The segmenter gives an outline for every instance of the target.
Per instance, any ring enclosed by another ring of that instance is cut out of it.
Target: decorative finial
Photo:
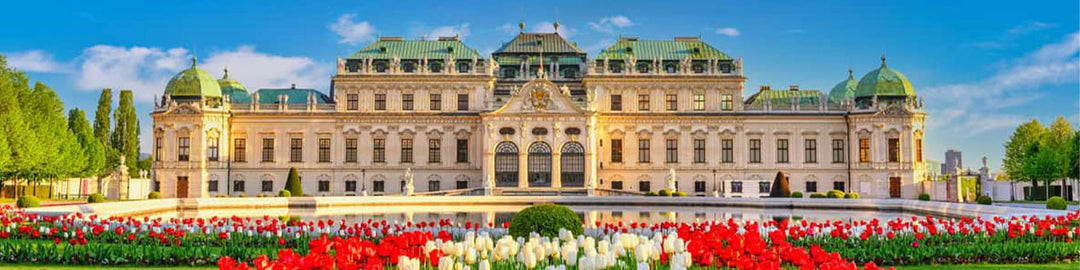
[[[886,66],[886,57],[884,53],[883,53],[881,57],[882,67]]]
[[[228,79],[228,72],[229,72],[227,67],[224,67],[224,74],[223,79]]]
[[[524,29],[525,25],[523,21],[520,21],[519,24],[520,33],[524,33]]]
[[[553,24],[555,34],[556,34],[560,33],[558,32],[559,28],[560,25],[558,21],[556,20]]]
[[[853,79],[853,71],[852,67],[849,66],[849,79]]]
[[[192,67],[198,66],[197,65],[197,56],[193,54],[192,59],[191,57]]]

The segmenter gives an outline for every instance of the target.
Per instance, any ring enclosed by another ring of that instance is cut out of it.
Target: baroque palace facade
[[[881,66],[856,80],[852,73],[827,93],[797,88],[772,89],[766,85],[744,99],[742,63],[696,38],[645,40],[624,37],[593,58],[556,33],[521,33],[486,58],[454,36],[422,41],[385,37],[338,61],[329,93],[299,88],[249,90],[226,74],[218,80],[193,64],[170,80],[153,113],[155,187],[166,197],[253,196],[274,195],[284,187],[289,169],[297,167],[305,193],[318,196],[402,195],[411,182],[419,194],[631,194],[668,189],[670,184],[691,196],[766,197],[777,171],[789,175],[791,191],[820,192],[837,189],[873,198],[915,198],[925,177],[922,149],[926,115],[908,80],[881,60]]]

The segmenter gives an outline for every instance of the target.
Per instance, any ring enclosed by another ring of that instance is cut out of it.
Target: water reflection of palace
[[[229,75],[254,74],[259,70],[226,71],[218,80],[196,64],[173,77],[153,110],[154,177],[164,197],[192,197],[273,195],[283,188],[289,168],[298,168],[306,194],[323,196],[390,195],[404,191],[406,169],[413,169],[416,193],[491,187],[495,194],[545,193],[633,194],[664,189],[671,169],[676,169],[676,187],[692,196],[758,197],[769,192],[774,174],[781,170],[789,175],[792,191],[823,192],[834,189],[860,193],[867,198],[916,197],[925,172],[921,152],[926,116],[911,84],[902,73],[888,67],[883,56],[879,67],[857,79],[852,72],[837,71],[837,79],[844,79],[828,92],[797,87],[782,89],[764,86],[745,97],[743,63],[696,37],[653,40],[624,37],[592,57],[557,33],[521,33],[490,55],[481,55],[454,36],[420,41],[385,36],[339,61],[328,91],[291,87],[250,91]]]

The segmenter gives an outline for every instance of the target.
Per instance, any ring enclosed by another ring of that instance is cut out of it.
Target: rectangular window
[[[469,98],[468,94],[458,94],[457,97],[457,110],[460,111],[468,111],[469,109]]]
[[[646,181],[639,181],[639,192],[649,192],[651,191],[650,182]]]
[[[722,163],[729,163],[727,164],[733,163],[733,140],[731,139],[723,139],[722,142]]]
[[[614,163],[622,163],[623,158],[622,149],[622,140],[620,139],[612,139],[611,142],[611,162]]]
[[[696,139],[693,141],[694,153],[694,163],[702,164],[706,163],[705,155],[706,153],[706,143],[705,139]]]
[[[742,182],[740,181],[735,181],[731,182],[731,192],[734,193],[742,193],[743,191]]]
[[[207,183],[208,187],[207,188],[208,192],[218,192],[219,190],[219,181],[215,180],[209,180]]]
[[[868,138],[860,138],[859,141],[859,153],[860,161],[861,163],[865,163],[870,162],[870,139]]]
[[[233,184],[233,192],[237,192],[239,193],[246,192],[246,186],[244,181],[234,181]]]
[[[385,192],[385,181],[380,181],[382,180],[378,181],[374,181],[373,184],[373,192],[377,193],[381,193]]]
[[[458,181],[456,181],[456,189],[468,189],[468,181],[460,180]]]
[[[413,163],[413,139],[401,139],[401,153],[400,163]]]
[[[666,155],[666,163],[678,163],[678,140],[669,140],[671,139],[665,141]]]
[[[271,181],[262,181],[261,184],[261,191],[264,192],[273,192],[273,182]]]
[[[300,138],[292,138],[290,141],[290,162],[302,162],[303,158],[303,140]]]
[[[776,163],[789,163],[789,145],[787,139],[777,139],[777,158]]]
[[[611,95],[610,108],[611,111],[622,111],[622,95],[620,94],[614,94],[616,95]]]
[[[806,183],[806,192],[809,193],[817,192],[817,182],[815,181],[809,181],[807,182]]]
[[[378,163],[385,163],[385,139],[373,139],[373,149],[372,158],[373,162]]]
[[[706,192],[706,182],[704,181],[695,181],[694,184],[694,189],[695,193],[702,193]]]
[[[409,111],[413,110],[413,94],[402,94],[402,101],[401,107],[402,105],[402,110]]]
[[[154,153],[154,157],[155,161],[161,161],[162,159],[162,151],[163,145],[162,138],[160,137],[156,137],[155,139],[155,143],[154,147],[155,147]]]
[[[805,139],[804,142],[804,163],[817,163],[817,154],[816,139]]]
[[[331,139],[327,138],[319,138],[319,144],[318,161],[325,163],[331,162],[331,149],[330,151],[331,143]]]
[[[321,192],[329,192],[330,190],[330,182],[328,181],[319,181],[318,184],[318,191]]]
[[[358,94],[348,94],[346,95],[347,99],[347,110],[352,111],[358,110]]]
[[[177,145],[178,145],[177,158],[178,161],[189,161],[190,157],[190,137],[179,137]]]
[[[262,141],[262,162],[274,162],[274,138],[264,138]]]
[[[898,138],[889,138],[887,142],[888,142],[888,155],[889,153],[888,160],[890,162],[900,162],[900,143]]]
[[[923,139],[919,138],[915,140],[916,154],[915,158],[916,162],[923,162],[923,151],[922,140]]]
[[[651,148],[650,141],[646,139],[639,139],[638,152],[639,159],[638,163],[650,163],[651,160],[650,149]]]
[[[374,109],[377,111],[385,111],[386,109],[386,94],[375,94],[375,100]]]
[[[428,147],[429,149],[429,156],[428,163],[441,163],[441,139],[429,139]]]
[[[844,163],[845,158],[844,147],[844,139],[832,139],[832,149],[833,163]]]
[[[648,94],[639,94],[638,97],[638,103],[639,111],[649,111],[650,109],[650,98]]]
[[[440,111],[441,109],[441,105],[442,101],[441,98],[441,94],[434,93],[429,95],[429,109],[433,111]]]
[[[729,111],[733,110],[733,95],[729,94],[725,94],[721,95],[721,110],[725,111]]]
[[[357,163],[357,139],[353,138],[347,138],[345,142],[345,163]]]
[[[209,137],[207,141],[207,160],[213,162],[219,160],[219,142],[220,140],[216,137]]]
[[[612,181],[611,186],[612,189],[615,190],[623,190],[623,181]]]
[[[705,108],[705,95],[703,94],[695,94],[693,97],[693,110],[698,111],[703,111]]]
[[[761,163],[761,139],[749,139],[749,163]]]
[[[676,94],[667,94],[665,98],[666,108],[667,111],[676,111],[678,108],[678,99]]]
[[[468,163],[468,146],[469,144],[467,139],[458,139],[456,145],[456,163]]]
[[[771,182],[759,182],[759,193],[770,193],[771,191]]]
[[[345,191],[348,192],[356,192],[357,190],[357,181],[353,181],[351,180],[345,182]]]
[[[236,162],[246,162],[246,139],[240,138],[234,140],[234,147],[233,160]]]
[[[833,184],[833,190],[835,190],[846,191],[845,186],[845,182],[841,181],[834,181]]]
[[[428,191],[437,191],[441,190],[441,182],[439,181],[429,181],[428,184]]]

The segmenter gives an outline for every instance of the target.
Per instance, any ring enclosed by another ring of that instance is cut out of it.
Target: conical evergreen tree
[[[118,108],[114,113],[114,118],[115,124],[112,136],[112,147],[121,155],[125,156],[126,164],[133,174],[137,173],[139,156],[139,144],[138,140],[139,132],[139,127],[138,120],[133,103],[133,95],[131,90],[122,90],[120,94],[120,100]]]
[[[791,195],[788,178],[786,176],[783,172],[778,172],[775,178],[770,191],[770,197],[790,197]]]
[[[83,111],[78,109],[71,109],[68,116],[69,124],[69,128],[78,141],[85,154],[86,160],[85,166],[74,176],[85,177],[89,177],[98,175],[105,170],[106,154],[104,148],[100,141],[95,137],[88,121]]]
[[[107,89],[103,89],[99,97],[97,108],[95,112],[95,117],[93,125],[93,134],[99,141],[101,143],[107,147],[110,147],[110,133],[111,123],[110,116],[112,108],[112,95],[111,89],[105,88]]]
[[[289,172],[286,184],[284,188],[286,190],[290,190],[291,196],[296,197],[300,197],[304,196],[302,185],[297,169],[294,167],[292,167]]]

